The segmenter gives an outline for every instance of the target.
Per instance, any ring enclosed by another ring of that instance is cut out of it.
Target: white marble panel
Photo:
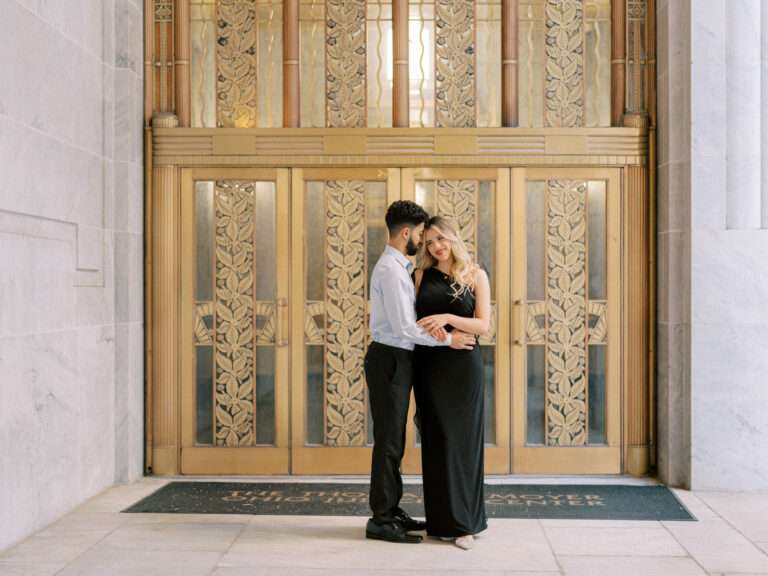
[[[102,0],[67,0],[67,2],[56,2],[48,0],[42,0],[37,11],[41,18],[58,31],[71,42],[79,46],[84,50],[95,56],[101,56],[102,50]]]
[[[98,58],[55,31],[33,14],[12,2],[3,9],[4,16],[0,21],[0,67],[9,78],[24,78],[24,82],[8,82],[3,88],[3,104],[7,114],[35,129],[49,134],[76,147],[98,154],[102,149],[101,139],[102,65],[100,52]]]
[[[4,417],[0,425],[5,431],[6,441],[1,455],[6,465],[4,515],[8,514],[13,521],[0,536],[0,549],[22,536],[51,521],[74,506],[79,493],[77,478],[79,441],[76,424],[80,415],[80,407],[77,388],[77,341],[72,331],[57,331],[46,333],[3,339],[0,361],[3,400],[6,407]]]
[[[115,166],[114,229],[118,231],[129,232],[136,234],[142,234],[144,225],[143,216],[143,194],[137,194],[137,190],[141,190],[143,185],[143,172],[140,164],[124,162],[116,162]]]
[[[137,141],[141,141],[143,132],[142,125],[143,115],[141,109],[141,95],[138,87],[136,74],[127,69],[116,69],[115,74],[115,120],[114,128],[115,150],[115,160],[135,163],[141,159],[138,153]]]
[[[73,282],[74,276],[74,234],[71,230],[68,239],[59,239],[23,236],[11,231],[4,231],[0,225],[0,322],[0,337],[63,329],[72,325],[75,316]],[[30,267],[30,262],[34,262],[36,266]]]
[[[0,70],[14,80],[0,85],[0,313],[0,550],[42,527],[116,481],[132,481],[141,475],[143,440],[142,211],[141,24],[142,2],[121,2],[117,11],[114,0],[74,0],[60,3],[47,0],[0,0]],[[116,338],[116,277],[122,282],[119,314],[124,328]],[[115,201],[115,148],[125,163],[120,166],[120,200]],[[118,210],[124,242],[117,246],[113,231]],[[11,573],[13,560],[3,560],[0,573]],[[118,77],[113,70],[117,59],[127,66]],[[58,552],[77,554],[83,552],[63,546]],[[116,40],[117,24],[136,23],[121,30]],[[118,375],[120,396],[115,395]]]
[[[143,315],[143,246],[141,236],[129,233],[117,232],[115,238],[115,322],[141,322]]]
[[[114,409],[115,361],[115,327],[111,325],[79,328],[77,332],[78,352],[78,380],[82,416],[78,422],[81,468],[78,482],[80,493],[90,495],[96,494],[114,482],[114,457],[115,418]]]
[[[113,233],[109,231],[104,231],[104,269],[103,282],[98,285],[78,286],[75,292],[77,326],[111,324],[114,320],[114,302],[115,298],[114,287],[114,268]]]
[[[692,320],[694,324],[724,324],[736,327],[745,324],[768,326],[768,235],[763,231],[733,230],[729,231],[704,229],[692,232]],[[763,341],[761,345],[768,345],[768,341]]]
[[[761,95],[762,100],[761,111],[761,200],[762,207],[761,222],[761,227],[764,229],[768,228],[768,114],[765,110],[766,105],[768,105],[768,4],[763,2],[761,8],[761,55],[760,59]]]
[[[58,220],[95,226],[103,226],[102,206],[103,184],[103,165],[100,156],[77,148],[17,122],[10,117],[0,116],[0,157],[10,160],[4,163],[0,181],[0,206],[6,210]],[[98,117],[93,122],[98,123]]]
[[[692,379],[694,388],[692,414],[692,487],[696,489],[727,490],[752,490],[765,489],[768,485],[768,445],[765,441],[768,430],[765,408],[768,404],[768,387],[764,385],[768,367],[768,356],[764,353],[768,345],[768,326],[751,324],[694,324],[692,340]]]
[[[760,228],[761,222],[761,135],[760,131],[761,91],[760,65],[761,49],[760,29],[762,0],[742,0],[735,6],[725,12],[726,90],[727,200],[727,226],[733,229],[747,229]],[[697,91],[706,91],[708,85],[697,85]],[[712,98],[705,110],[712,108],[716,98]],[[715,27],[713,37],[722,36]]]
[[[141,12],[132,0],[114,0],[115,4],[114,8],[115,46],[115,55],[114,66],[118,68],[126,68],[140,74],[143,63],[143,48],[142,44],[143,26]]]
[[[143,468],[143,326],[140,322],[116,325],[115,354],[115,482],[131,482],[141,477]]]

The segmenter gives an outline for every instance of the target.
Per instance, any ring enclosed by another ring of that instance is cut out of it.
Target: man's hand
[[[438,327],[433,330],[429,331],[430,335],[438,341],[441,342],[445,342],[448,334],[446,330],[442,327]]]
[[[470,334],[456,330],[451,333],[452,341],[449,347],[459,350],[472,350],[476,343],[476,339],[475,335]]]

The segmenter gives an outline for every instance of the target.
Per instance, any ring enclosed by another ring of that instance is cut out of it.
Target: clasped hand
[[[417,324],[428,332],[432,337],[441,342],[445,341],[447,337],[447,333],[445,326],[450,323],[450,314],[434,314],[423,318],[417,321]],[[451,348],[458,349],[471,350],[476,342],[475,336],[455,329],[452,333]]]

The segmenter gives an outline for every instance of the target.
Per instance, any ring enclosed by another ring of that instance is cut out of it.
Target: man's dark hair
[[[414,227],[427,222],[429,215],[423,208],[414,202],[406,200],[399,200],[394,202],[388,207],[385,218],[390,237],[394,236],[405,226]]]

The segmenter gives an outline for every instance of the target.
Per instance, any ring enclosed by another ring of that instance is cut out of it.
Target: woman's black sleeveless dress
[[[480,532],[488,526],[484,503],[484,407],[482,355],[477,345],[471,350],[455,350],[444,346],[438,347],[416,346],[415,355],[416,376],[414,387],[420,422],[421,436],[424,500],[428,535],[443,537],[456,537]],[[458,298],[454,297],[450,278],[434,267],[424,271],[416,301],[417,318],[444,313],[467,317],[474,317],[475,295],[468,290]]]

